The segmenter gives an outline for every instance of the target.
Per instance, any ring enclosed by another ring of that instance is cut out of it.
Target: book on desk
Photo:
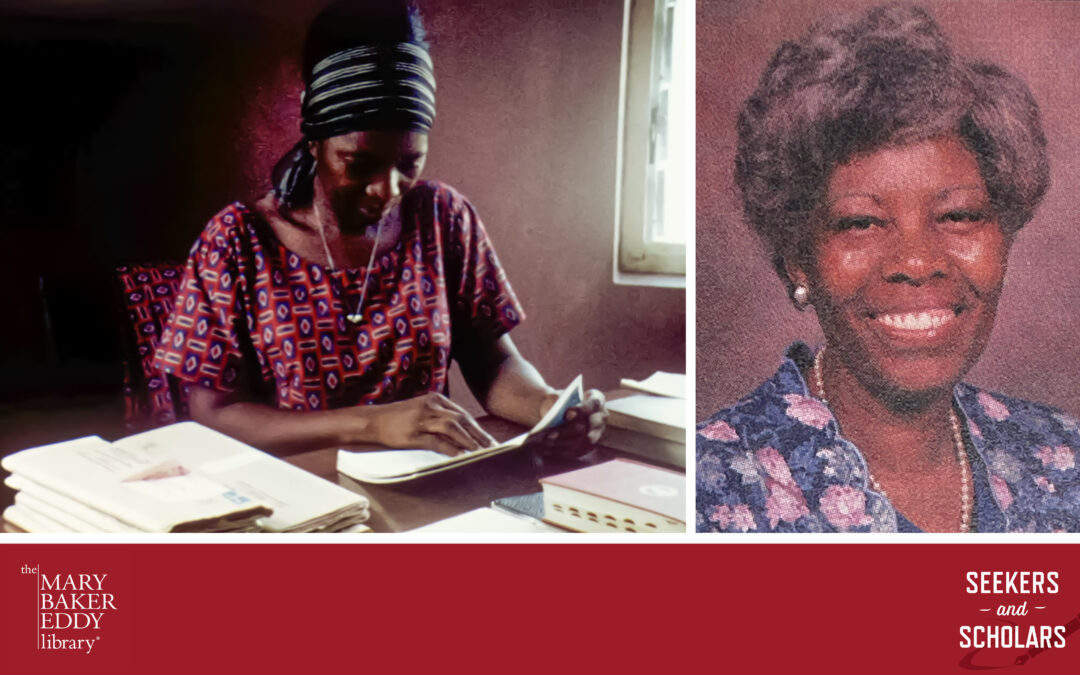
[[[565,531],[593,533],[684,533],[686,529],[685,508],[685,476],[678,472],[624,459],[614,460],[539,479],[543,492],[496,499],[487,507],[452,516],[411,531],[426,534],[453,533],[546,533]]]
[[[5,519],[24,530],[38,532],[297,532],[357,530],[368,517],[368,499],[225,435],[193,422],[182,422],[110,442],[96,435],[29,449],[4,457],[2,467],[12,474],[4,482],[17,491],[14,504],[4,512]]]
[[[678,472],[624,459],[616,459],[604,463],[541,479],[543,490],[544,521],[575,531],[598,533],[621,532],[653,532],[686,533],[685,499],[685,476]]]
[[[685,469],[686,459],[687,407],[685,397],[686,377],[682,374],[657,372],[642,382],[623,379],[620,386],[640,392],[610,400],[606,405],[609,415],[602,443],[607,446],[657,462]]]

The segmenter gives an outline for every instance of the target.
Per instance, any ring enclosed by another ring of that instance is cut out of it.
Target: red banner
[[[0,544],[3,673],[143,673],[314,672],[327,668],[405,672],[591,672],[681,672],[690,668],[712,672],[960,672],[988,668],[1018,668],[1035,673],[1076,672],[1080,659],[1080,544],[1004,544],[465,544],[34,544]]]

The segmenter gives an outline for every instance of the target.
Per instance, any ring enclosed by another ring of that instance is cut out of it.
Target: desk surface
[[[640,457],[601,446],[579,459],[551,457],[526,448],[508,452],[455,469],[401,483],[386,485],[373,485],[360,483],[336,471],[336,449],[318,450],[287,458],[291,463],[367,497],[370,501],[371,517],[367,524],[376,532],[398,532],[412,529],[477,508],[489,506],[494,499],[539,492],[541,478],[620,457],[642,461]],[[498,440],[510,438],[522,432],[521,427],[497,418],[484,418],[478,421]]]
[[[489,506],[494,499],[539,492],[541,478],[621,457],[646,462],[638,456],[608,448],[600,445],[580,459],[543,456],[533,449],[525,448],[505,453],[458,468],[402,483],[387,485],[372,485],[360,483],[336,471],[337,448],[320,449],[283,458],[288,462],[367,497],[370,501],[371,517],[367,524],[376,532],[397,532],[409,530],[477,508]],[[522,427],[496,417],[484,417],[479,420],[482,426],[498,440],[508,439],[522,432]],[[0,512],[14,501],[14,492],[0,485]],[[3,520],[3,531],[16,533],[20,530]]]

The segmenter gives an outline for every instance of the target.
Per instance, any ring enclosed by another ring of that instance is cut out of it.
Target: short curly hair
[[[805,255],[807,222],[822,200],[831,169],[857,154],[949,134],[959,135],[974,155],[1003,228],[1013,233],[1027,223],[1049,186],[1049,161],[1038,106],[1025,83],[993,63],[963,61],[954,54],[938,25],[924,9],[907,5],[886,5],[859,13],[830,16],[814,24],[798,42],[784,42],[773,56],[752,96],[745,102],[739,115],[735,178],[742,193],[746,218],[770,251],[778,274],[790,286],[783,262],[788,255]]]

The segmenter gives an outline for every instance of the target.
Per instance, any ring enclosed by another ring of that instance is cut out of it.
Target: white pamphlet
[[[411,449],[359,452],[339,450],[337,461],[338,471],[360,482],[380,484],[401,482],[440,472],[519,448],[532,437],[564,423],[566,412],[571,408],[580,405],[584,399],[582,376],[578,375],[563,392],[545,416],[529,432],[497,445],[451,457],[431,450]]]

